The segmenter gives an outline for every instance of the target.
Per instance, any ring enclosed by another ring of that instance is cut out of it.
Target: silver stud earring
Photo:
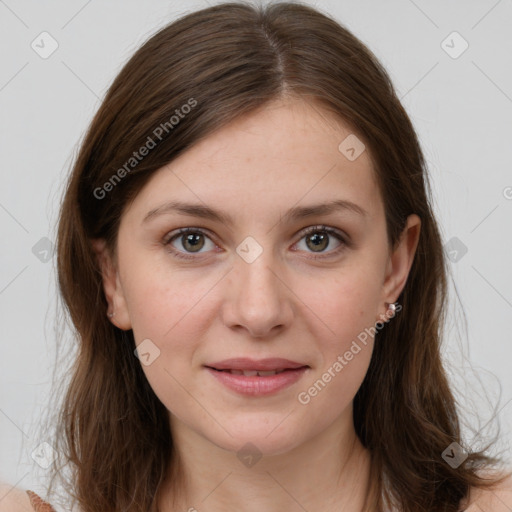
[[[108,313],[108,317],[111,318],[116,314],[113,312],[110,313]]]
[[[391,311],[392,315],[394,315],[396,311],[396,305],[393,303],[389,303],[388,306],[388,311]]]

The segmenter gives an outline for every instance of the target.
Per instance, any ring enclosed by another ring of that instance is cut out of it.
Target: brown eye
[[[336,229],[324,226],[314,226],[307,229],[302,232],[302,237],[296,245],[305,240],[306,249],[298,249],[311,253],[317,253],[319,256],[311,256],[313,259],[318,258],[325,258],[336,255],[346,247],[351,246],[345,236]],[[169,247],[170,251],[178,258],[191,259],[197,258],[193,254],[199,255],[209,252],[201,250],[210,243],[213,250],[216,246],[211,239],[202,229],[196,228],[183,228],[174,233],[170,233],[163,242],[164,246]],[[333,246],[333,241],[338,244]]]
[[[164,245],[169,247],[171,251],[179,258],[194,258],[193,254],[202,254],[209,251],[201,251],[207,244],[207,240],[211,245],[211,249],[215,248],[215,244],[213,243],[208,235],[198,228],[181,228],[177,233],[168,235],[163,242]]]
[[[325,233],[319,232],[314,233],[306,236],[306,245],[314,251],[322,251],[326,249],[329,245],[329,235]]]
[[[183,246],[187,251],[196,252],[200,250],[204,245],[204,235],[200,233],[195,233],[193,234],[186,234],[181,236],[181,242]]]
[[[337,254],[346,247],[351,246],[343,234],[336,229],[324,226],[314,226],[302,232],[302,237],[299,243],[303,240],[305,240],[306,252],[318,253],[319,254],[318,258],[329,257]],[[325,250],[332,247],[332,250]],[[333,239],[335,243],[333,248]]]

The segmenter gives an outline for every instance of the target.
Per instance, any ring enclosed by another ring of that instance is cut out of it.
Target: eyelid
[[[180,235],[190,233],[200,233],[206,235],[210,238],[215,238],[212,232],[205,228],[201,228],[192,226],[189,227],[179,228],[175,230],[168,232],[164,237],[162,241],[165,245],[169,243]]]
[[[308,234],[314,232],[323,231],[329,234],[335,235],[339,237],[344,243],[349,243],[349,237],[343,231],[336,228],[321,224],[319,225],[315,225],[305,228],[298,233],[299,239]]]

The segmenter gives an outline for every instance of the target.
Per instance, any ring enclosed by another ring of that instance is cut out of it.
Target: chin
[[[247,453],[257,456],[273,456],[282,454],[290,451],[303,442],[304,430],[299,428],[299,425],[295,430],[292,425],[288,425],[286,429],[282,424],[280,429],[275,427],[280,421],[270,423],[275,426],[269,427],[269,422],[261,421],[252,421],[251,425],[230,423],[228,430],[231,436],[224,431],[218,432],[220,435],[209,437],[206,432],[202,433],[212,442],[222,449],[234,452],[238,456],[242,456]]]

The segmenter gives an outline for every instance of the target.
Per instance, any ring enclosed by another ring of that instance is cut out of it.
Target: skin
[[[375,339],[370,337],[359,353],[305,406],[298,401],[297,394],[308,390],[351,345],[358,335],[384,317],[390,303],[395,302],[406,282],[416,250],[421,222],[417,215],[410,215],[398,246],[393,250],[388,246],[384,209],[368,150],[351,162],[337,148],[353,130],[313,103],[290,99],[277,101],[222,128],[155,173],[123,215],[120,225],[116,258],[111,257],[101,240],[94,243],[102,265],[105,295],[113,313],[112,322],[121,329],[133,329],[137,345],[149,338],[161,353],[149,366],[141,365],[152,388],[168,410],[172,434],[187,480],[175,509],[170,502],[172,484],[167,480],[160,502],[160,510],[243,510],[247,512],[293,510],[360,511],[368,492],[369,454],[356,436],[352,420],[352,401],[367,372]],[[237,356],[257,358],[283,357],[311,366],[300,381],[270,397],[244,397],[222,386],[202,365]],[[163,213],[143,222],[147,213],[172,200],[203,204],[231,215],[234,225],[171,212]],[[290,208],[321,203],[336,199],[350,200],[368,212],[366,217],[346,210],[287,222],[283,216]],[[339,230],[349,241],[347,246],[329,234],[329,245],[316,248],[302,229],[321,224]],[[184,226],[206,230],[199,253],[186,244],[186,236],[178,235],[167,247],[164,242]],[[235,250],[248,235],[255,239],[264,251],[254,262],[248,264]],[[241,463],[236,453],[250,441],[263,456],[250,468]],[[170,247],[193,258],[184,260],[173,255]]]

